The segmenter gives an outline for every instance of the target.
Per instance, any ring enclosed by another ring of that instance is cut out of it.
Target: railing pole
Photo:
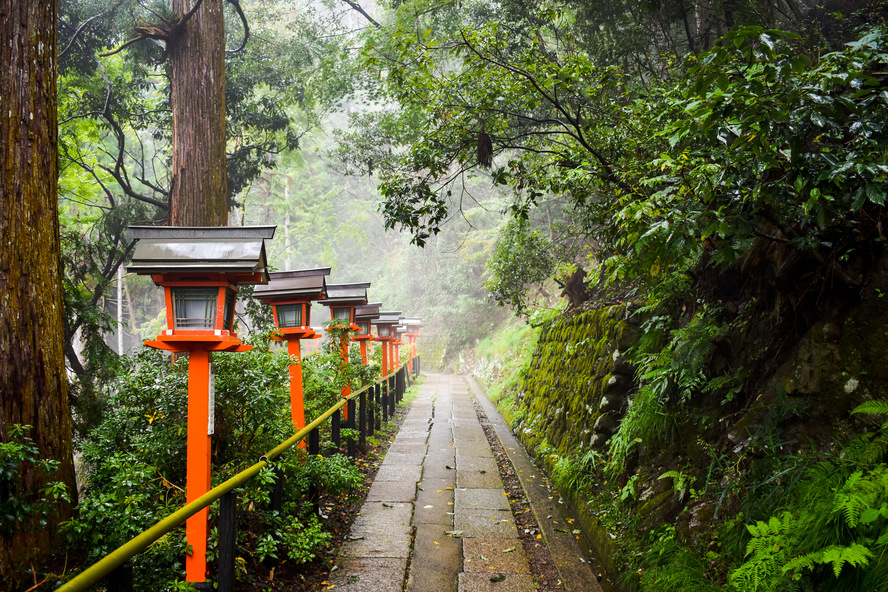
[[[362,392],[359,396],[359,424],[360,438],[359,442],[362,447],[366,447],[366,441],[368,428],[367,415],[368,396],[366,392]]]
[[[340,447],[341,441],[340,431],[341,417],[341,410],[337,409],[334,413],[331,418],[331,440],[338,452]]]
[[[367,430],[368,436],[372,436],[375,432],[376,412],[377,407],[376,400],[376,388],[374,385],[368,392],[369,395],[368,400],[369,408]]]
[[[355,413],[356,401],[353,399],[349,399],[347,403],[348,415],[346,422],[348,428],[353,431],[355,428]],[[347,439],[347,455],[351,458],[355,458],[356,454],[356,444],[353,435]]]
[[[275,478],[274,487],[270,499],[270,510],[279,512],[282,508],[284,479],[283,472],[279,467],[274,469]]]
[[[125,562],[111,572],[107,578],[107,588],[108,592],[133,592],[133,568],[131,562]]]
[[[382,388],[382,384],[380,384],[381,389],[381,399],[382,403],[381,407],[382,411],[382,424],[387,423],[388,419],[389,406],[388,401],[388,391],[387,384],[385,388]]]
[[[313,428],[308,435],[308,454],[311,456],[317,456],[320,452],[320,433],[318,428]],[[318,499],[318,489],[316,484],[313,483],[309,485],[308,496],[311,503],[316,503]]]
[[[218,582],[218,592],[233,592],[235,583],[236,529],[236,491],[231,491],[220,497],[219,536],[219,562],[217,578]]]

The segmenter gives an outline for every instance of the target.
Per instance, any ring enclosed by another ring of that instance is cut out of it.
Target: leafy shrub
[[[13,424],[8,427],[7,441],[0,441],[0,533],[4,538],[23,529],[40,530],[45,528],[49,520],[57,511],[57,502],[63,500],[70,501],[68,492],[64,483],[50,480],[52,475],[58,469],[59,461],[41,458],[38,448],[28,433],[32,426],[19,424]],[[8,573],[9,581],[21,580],[29,567],[27,563],[29,558],[26,554],[19,565],[11,565]],[[25,488],[26,483],[40,483],[45,483],[36,493]]]
[[[125,369],[114,385],[114,394],[108,397],[104,419],[81,446],[87,477],[78,517],[66,523],[71,544],[88,550],[88,562],[95,561],[184,504],[187,412],[187,359],[181,359],[171,365],[169,356],[156,350],[145,349],[123,361]],[[308,459],[303,451],[292,448],[238,492],[239,556],[260,559],[285,556],[294,561],[310,561],[331,536],[323,532],[305,496],[310,481],[335,496],[353,490],[362,484],[357,469],[345,459]],[[289,359],[284,353],[257,348],[250,352],[213,354],[216,408],[213,442],[213,486],[238,473],[293,433],[289,409]],[[181,579],[182,561],[187,548],[183,528],[166,535],[133,560],[138,586],[143,589],[165,589]],[[331,367],[319,356],[307,356],[309,385],[306,389],[306,407],[320,409],[339,397]],[[271,492],[278,477],[284,480],[283,503],[279,510],[271,508]],[[216,540],[210,539],[210,560],[215,557]],[[211,505],[210,518],[215,522],[217,509]]]

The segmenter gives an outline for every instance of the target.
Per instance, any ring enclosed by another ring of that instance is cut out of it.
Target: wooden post
[[[331,440],[335,446],[338,452],[341,442],[340,432],[341,416],[341,409],[337,409],[333,414],[331,418]]]
[[[320,452],[320,434],[318,428],[314,428],[309,432],[308,439],[308,454],[311,456],[317,456]],[[318,489],[316,484],[312,483],[309,486],[308,496],[311,503],[316,503],[318,499]]]
[[[359,442],[362,447],[366,447],[366,441],[368,428],[367,419],[367,407],[368,403],[367,390],[359,395],[359,426],[360,438]]]
[[[346,408],[348,411],[346,423],[347,427],[351,430],[355,429],[355,399],[351,399],[346,403]],[[347,439],[347,455],[351,458],[355,458],[356,454],[355,445],[355,440],[352,436]]]
[[[270,499],[270,509],[273,511],[280,511],[282,507],[284,478],[283,472],[279,467],[274,469],[275,478],[274,485]]]
[[[288,338],[287,343],[289,357],[290,356],[295,358],[300,362],[295,364],[291,362],[289,367],[292,423],[294,427],[294,433],[305,427],[303,380],[301,361],[301,349],[299,339]],[[300,448],[304,448],[304,442],[300,442]]]
[[[132,581],[133,579],[133,565],[128,561],[122,564],[109,574],[106,581],[108,592],[133,592],[133,587]]]
[[[206,351],[191,351],[189,357],[187,445],[186,503],[190,503],[209,491],[211,479],[211,451],[209,429],[209,403],[210,353]],[[208,525],[208,509],[205,508],[186,520],[186,540],[192,548],[192,553],[186,556],[186,582],[204,582],[206,578],[206,560]]]
[[[349,362],[348,353],[348,347],[349,341],[347,333],[340,336],[340,351],[342,367],[343,372],[345,373]],[[341,393],[343,398],[347,397],[351,392],[350,385],[347,384],[342,387]],[[341,409],[344,415],[344,419],[348,420],[349,414],[347,405]]]
[[[219,562],[217,578],[218,582],[218,592],[233,592],[235,583],[236,529],[236,491],[230,491],[222,496],[220,500],[219,529]]]

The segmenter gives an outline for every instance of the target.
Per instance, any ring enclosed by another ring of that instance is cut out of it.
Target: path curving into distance
[[[547,544],[558,569],[558,574],[566,592],[601,592],[601,587],[572,534],[560,534],[546,518],[565,513],[565,506],[556,504],[533,465],[509,433],[498,414],[474,382],[461,376],[428,374],[379,469],[364,504],[337,556],[336,569],[329,577],[329,589],[350,592],[529,592],[537,590],[495,459],[473,403],[473,394],[515,468],[522,474],[522,484],[540,525],[542,541]]]

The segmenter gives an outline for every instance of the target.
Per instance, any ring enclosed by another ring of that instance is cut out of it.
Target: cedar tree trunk
[[[0,148],[3,164],[0,176],[0,408],[0,440],[8,442],[12,423],[33,425],[30,435],[44,458],[58,460],[61,468],[48,478],[65,483],[71,496],[76,496],[64,350],[62,272],[60,254],[57,185],[56,32],[57,0],[30,1],[0,0]],[[0,589],[14,587],[16,570],[32,561],[36,568],[59,540],[57,522],[70,516],[70,504],[65,504],[46,527],[18,523],[11,535],[0,535]],[[44,484],[44,478],[27,465],[22,468],[22,489],[36,494]],[[0,498],[10,494],[0,491]]]
[[[226,161],[225,91],[225,45],[223,9],[223,0],[203,0],[202,4],[186,24],[185,29],[169,41],[168,49],[171,71],[172,149],[172,181],[170,193],[170,224],[176,226],[228,226],[228,207]],[[187,13],[197,0],[171,0],[172,9],[179,16]]]

